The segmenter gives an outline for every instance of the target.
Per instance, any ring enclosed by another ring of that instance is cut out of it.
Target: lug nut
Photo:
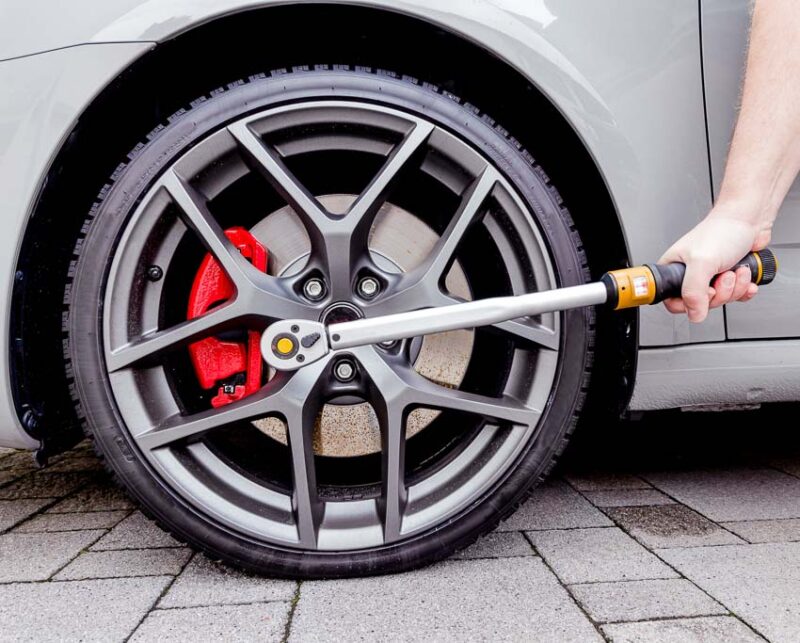
[[[356,371],[354,363],[347,359],[341,359],[334,367],[334,376],[341,382],[349,382],[355,377]]]
[[[365,299],[370,299],[376,296],[380,290],[380,284],[377,279],[370,277],[365,277],[358,282],[358,294]]]
[[[307,298],[312,301],[318,301],[322,299],[325,293],[325,286],[321,279],[317,278],[311,278],[304,283],[303,292],[306,297]]]
[[[387,350],[392,348],[396,346],[397,342],[397,340],[386,340],[388,341],[379,342],[379,346]]]

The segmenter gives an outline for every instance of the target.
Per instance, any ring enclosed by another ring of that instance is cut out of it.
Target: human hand
[[[686,264],[686,269],[681,298],[666,300],[665,305],[672,313],[686,313],[690,321],[698,323],[704,321],[710,309],[735,301],[747,301],[756,295],[759,287],[752,283],[750,270],[746,267],[739,268],[735,273],[728,269],[750,252],[764,249],[771,239],[771,227],[761,227],[721,209],[714,210],[700,223],[675,243],[660,259],[659,263],[680,262]],[[713,286],[708,286],[715,275],[719,275],[714,281]]]

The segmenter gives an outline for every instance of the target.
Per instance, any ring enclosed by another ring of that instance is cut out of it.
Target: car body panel
[[[440,26],[480,44],[523,74],[557,106],[584,142],[602,174],[622,222],[632,262],[656,260],[667,244],[703,216],[711,203],[700,44],[700,17],[696,0],[621,0],[579,3],[570,0],[457,0],[364,0],[346,3],[407,14]],[[267,0],[106,0],[99,9],[93,0],[60,3],[48,8],[48,15],[19,0],[2,0],[4,9],[0,23],[0,58],[15,58],[0,63],[0,78],[21,94],[0,109],[0,156],[12,172],[0,174],[0,185],[16,195],[3,210],[12,233],[0,241],[0,276],[0,295],[9,301],[17,246],[50,163],[73,124],[93,98],[117,74],[158,42],[226,14],[287,3]],[[724,314],[717,309],[703,325],[689,325],[685,318],[669,315],[659,306],[641,312],[640,342],[644,346],[666,346],[696,342],[722,342],[725,338]],[[0,399],[0,435],[0,444],[19,445],[20,427],[8,428],[14,412],[9,400]],[[8,358],[3,354],[0,384],[8,392]],[[31,74],[41,79],[40,86],[27,88]],[[0,331],[7,337],[8,318],[0,318]],[[30,25],[39,23],[36,35],[29,39]]]
[[[704,5],[704,57],[708,107],[708,127],[715,195],[719,191],[730,141],[735,123],[747,43],[749,23],[748,0],[705,0]],[[800,297],[796,296],[800,289],[800,181],[797,180],[787,196],[775,225],[772,245],[780,258],[780,272],[774,284],[764,289],[754,301],[747,305],[731,305],[727,311],[727,330],[729,339],[748,339],[770,337],[800,337]]]
[[[0,336],[7,338],[9,331],[9,315],[16,260],[28,217],[47,170],[74,123],[89,101],[112,79],[133,60],[153,46],[147,43],[78,46],[0,63],[0,87],[9,88],[0,104],[0,191],[3,195],[3,214],[4,232],[0,237],[0,296],[5,314],[0,315]],[[0,445],[24,448],[36,445],[19,424],[12,400],[8,354],[4,351],[0,371]],[[46,269],[46,257],[41,268]]]

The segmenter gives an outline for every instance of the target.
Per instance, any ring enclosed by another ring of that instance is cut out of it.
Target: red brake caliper
[[[243,398],[257,391],[261,386],[263,364],[260,349],[260,333],[247,330],[247,340],[242,342],[232,341],[211,337],[189,345],[189,353],[201,388],[210,389],[219,386],[217,395],[210,401],[213,407],[218,408]],[[229,300],[234,295],[234,286],[212,254],[207,254],[203,260],[194,280],[189,300],[187,318],[192,319],[202,315],[212,308]],[[243,227],[233,227],[224,232],[233,245],[259,270],[266,273],[268,258],[267,249]]]

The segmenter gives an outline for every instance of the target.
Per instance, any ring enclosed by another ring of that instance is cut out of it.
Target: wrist
[[[770,229],[777,215],[777,207],[766,205],[761,201],[754,199],[732,198],[725,198],[721,195],[708,215],[708,218],[716,220],[728,220],[752,228],[754,235],[765,229]]]

